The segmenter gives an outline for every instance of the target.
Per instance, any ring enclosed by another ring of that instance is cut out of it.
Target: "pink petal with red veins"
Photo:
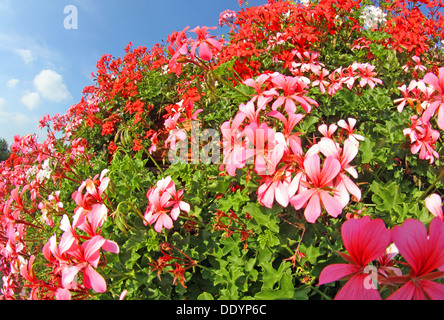
[[[355,275],[350,278],[344,286],[343,286],[335,297],[335,300],[382,300],[378,290],[370,288],[365,286],[365,283],[367,283],[372,279],[369,279],[369,275],[361,273]]]
[[[423,223],[415,219],[406,219],[401,226],[395,226],[393,229],[393,240],[400,253],[410,265],[415,272],[421,271],[423,264],[428,258],[424,254],[424,249],[428,247],[427,238],[428,236],[426,227]]]
[[[319,281],[318,285],[320,285],[336,281],[341,279],[352,274],[356,273],[361,269],[358,266],[350,264],[331,264],[324,268],[321,273],[319,277]]]
[[[420,286],[427,294],[432,300],[444,300],[444,285],[433,281],[427,280],[421,280],[419,281],[418,281]]]

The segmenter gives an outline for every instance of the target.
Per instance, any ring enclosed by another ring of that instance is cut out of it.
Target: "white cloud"
[[[7,88],[10,89],[14,88],[19,82],[19,79],[11,78],[13,79],[8,80],[6,84]]]
[[[33,82],[36,89],[41,95],[42,97],[56,102],[60,102],[68,100],[71,96],[66,86],[63,82],[63,79],[61,75],[54,71],[45,69],[41,71],[34,79]]]
[[[31,110],[35,109],[40,106],[41,101],[39,93],[35,92],[27,92],[22,96],[21,101],[27,108]]]
[[[36,60],[36,58],[33,54],[31,50],[27,49],[16,49],[15,52],[16,53],[21,57],[26,64],[30,64],[32,62]]]

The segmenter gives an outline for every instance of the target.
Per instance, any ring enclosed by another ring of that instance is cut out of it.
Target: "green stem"
[[[180,218],[194,222],[203,227],[206,225],[201,221],[196,219],[190,218],[192,217],[183,216]]]
[[[247,98],[251,98],[251,97],[238,89],[230,83],[221,78],[219,75],[215,74],[212,71],[212,73],[216,80],[221,82],[237,92],[243,96]]]
[[[323,292],[316,287],[314,286],[310,286],[310,288],[318,293],[323,297],[328,300],[331,300],[331,297],[328,296]]]
[[[438,182],[444,175],[444,168],[440,168],[439,174],[438,175],[431,185],[424,191],[418,199],[417,202],[425,198],[428,193],[433,189]]]
[[[161,174],[162,178],[164,176],[164,172],[152,156],[146,149],[145,147],[142,147],[144,151],[145,151],[148,156],[153,162]]]

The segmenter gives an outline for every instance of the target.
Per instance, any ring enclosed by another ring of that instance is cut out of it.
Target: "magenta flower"
[[[314,71],[317,77],[315,81],[312,82],[312,87],[317,86],[319,86],[321,93],[324,93],[328,90],[326,89],[329,85],[329,82],[325,79],[328,79],[329,72],[327,69],[323,68],[319,68]]]
[[[408,219],[400,226],[395,226],[393,230],[393,240],[398,249],[400,254],[405,258],[411,269],[408,275],[391,279],[398,283],[402,283],[404,285],[387,298],[391,300],[405,300],[444,299],[444,285],[433,281],[444,276],[444,221],[439,218],[434,218],[429,225],[429,234],[423,223],[415,219]]]
[[[339,253],[349,264],[333,264],[326,267],[321,272],[318,285],[320,285],[346,278],[348,279],[347,283],[341,288],[335,297],[336,300],[380,300],[381,298],[378,292],[374,286],[367,286],[369,274],[366,269],[369,263],[379,258],[384,255],[388,246],[391,242],[391,231],[385,227],[383,220],[379,219],[372,220],[368,217],[364,217],[360,219],[352,219],[345,222],[341,228],[341,233],[345,249],[349,254]]]
[[[165,142],[165,146],[166,148],[169,142],[170,144],[170,148],[175,151],[177,141],[184,141],[186,138],[186,132],[182,130],[177,127],[177,123],[179,120],[181,114],[179,112],[174,114],[174,116],[170,116],[165,120],[164,124],[165,128],[169,130],[169,135]]]
[[[341,165],[339,161],[333,157],[326,157],[322,170],[320,164],[320,158],[318,154],[307,157],[304,161],[304,166],[308,180],[307,189],[296,195],[289,202],[298,210],[305,206],[304,214],[307,221],[313,224],[321,214],[321,205],[331,217],[337,217],[342,211],[342,206],[339,200],[331,195],[330,193],[335,191],[332,182],[337,176],[341,169]]]
[[[154,228],[156,232],[160,233],[162,228],[171,229],[173,225],[173,220],[168,214],[169,211],[168,206],[171,195],[167,192],[161,193],[159,189],[155,189],[150,192],[148,196],[149,206],[148,206],[144,216],[145,220],[144,223],[154,224]]]

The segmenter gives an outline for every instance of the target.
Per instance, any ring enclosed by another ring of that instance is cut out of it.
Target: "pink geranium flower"
[[[144,219],[144,224],[154,225],[154,230],[159,233],[161,232],[162,228],[171,229],[173,226],[173,221],[177,220],[181,211],[188,212],[190,211],[190,205],[183,200],[183,196],[184,190],[176,191],[176,187],[170,176],[165,177],[157,182],[156,186],[151,188],[147,191],[148,205],[145,212]]]
[[[318,103],[314,100],[304,95],[306,92],[305,88],[306,84],[295,77],[287,76],[280,74],[275,74],[272,78],[272,83],[276,86],[275,88],[283,91],[283,95],[279,95],[277,92],[277,99],[273,102],[272,106],[272,110],[276,111],[279,107],[283,105],[285,110],[288,114],[296,112],[297,108],[295,103],[299,103],[306,113],[310,113],[312,105],[318,106]]]
[[[372,70],[374,70],[375,66],[374,66],[367,63],[363,64],[357,64],[357,67],[360,72],[360,76],[361,78],[359,85],[362,87],[366,86],[364,85],[369,85],[373,90],[377,83],[378,84],[383,84],[382,80],[378,78],[376,78],[376,73]]]
[[[98,265],[100,257],[100,249],[105,245],[106,239],[98,235],[86,241],[79,247],[75,242],[68,252],[68,253],[76,259],[77,264],[69,266],[63,269],[62,274],[62,281],[63,287],[70,287],[72,282],[75,281],[75,277],[81,270],[83,274],[83,284],[85,287],[90,288],[97,292],[102,293],[106,291],[106,283],[104,279],[95,269]]]
[[[268,208],[272,208],[274,201],[278,202],[281,206],[286,207],[288,206],[291,197],[296,193],[299,183],[299,176],[295,176],[292,180],[290,172],[283,170],[278,170],[274,175],[266,176],[264,178],[261,182],[257,192],[258,194],[258,200],[260,204]]]
[[[444,221],[439,218],[434,218],[429,225],[429,233],[423,223],[415,219],[408,219],[400,226],[395,226],[393,230],[393,240],[398,249],[400,254],[404,257],[411,269],[408,275],[394,278],[397,283],[403,283],[402,287],[387,298],[390,300],[416,300],[433,299],[440,300],[444,299],[444,285],[433,281],[444,276]]]
[[[359,144],[359,141],[364,141],[365,138],[361,135],[355,133],[355,126],[357,122],[357,120],[353,118],[348,118],[346,123],[346,121],[342,119],[337,122],[338,126],[344,129],[347,133],[350,139],[357,144]]]
[[[253,102],[257,101],[257,107],[262,110],[266,107],[267,103],[273,99],[273,94],[278,94],[274,89],[265,91],[266,87],[264,84],[270,79],[270,75],[266,74],[261,74],[255,80],[251,78],[244,80],[244,82],[242,83],[255,89],[256,93],[250,101]]]
[[[304,166],[307,178],[307,189],[296,195],[289,202],[298,210],[305,206],[304,214],[307,221],[313,224],[321,214],[321,205],[331,217],[337,217],[342,211],[342,206],[339,200],[330,194],[335,191],[332,183],[342,168],[339,161],[333,157],[326,157],[322,170],[320,164],[320,158],[318,154],[315,154],[308,157],[304,160]]]
[[[293,153],[296,154],[301,155],[303,152],[301,144],[301,140],[298,136],[302,133],[297,132],[293,132],[293,128],[301,121],[304,115],[300,114],[288,114],[288,118],[281,113],[277,111],[271,111],[267,115],[278,119],[282,122],[283,128],[282,132],[286,140],[287,144],[290,148]]]
[[[368,217],[364,217],[360,219],[351,219],[345,222],[341,228],[341,233],[345,249],[349,254],[339,253],[349,264],[332,264],[324,268],[320,274],[318,286],[324,284],[346,278],[348,279],[347,283],[341,288],[335,297],[336,300],[382,300],[376,288],[371,286],[367,286],[369,274],[366,269],[369,263],[379,258],[385,254],[387,248],[391,241],[391,231],[385,227],[383,220],[379,219],[372,220]]]
[[[437,76],[432,73],[427,73],[424,77],[422,81],[431,86],[435,89],[436,93],[432,100],[430,104],[424,112],[423,117],[424,122],[428,122],[431,117],[435,114],[437,114],[437,121],[438,127],[442,130],[444,130],[444,67],[439,69],[439,75]]]
[[[416,155],[419,151],[419,159],[429,160],[430,164],[434,162],[435,158],[439,160],[439,154],[434,148],[435,143],[437,142],[440,136],[440,132],[432,128],[430,122],[424,122],[424,117],[419,118],[415,115],[410,118],[412,122],[411,126],[403,130],[404,135],[408,135],[410,137],[411,147],[411,152]]]
[[[335,182],[335,186],[338,192],[339,200],[344,208],[349,202],[349,193],[353,195],[359,201],[361,197],[361,192],[359,188],[346,174],[347,173],[356,179],[358,177],[358,173],[354,167],[350,165],[351,161],[355,158],[358,152],[358,145],[350,139],[346,139],[343,144],[343,149],[335,142],[331,139],[325,137],[318,143],[320,152],[327,157],[331,156],[337,159],[340,163],[341,169]]]
[[[199,51],[199,56],[202,60],[209,61],[213,58],[213,50],[218,52],[222,50],[222,46],[221,42],[213,38],[208,36],[208,30],[212,30],[217,28],[215,27],[208,27],[204,26],[202,27],[198,26],[191,31],[197,34],[197,40],[193,41],[191,51],[191,56],[194,60],[196,49],[200,50]]]
[[[167,130],[169,130],[169,135],[165,142],[165,146],[166,148],[169,142],[170,144],[170,148],[175,151],[177,141],[184,141],[186,138],[186,132],[178,128],[177,125],[179,119],[181,114],[179,112],[174,114],[174,115],[169,117],[165,120],[164,125]]]

